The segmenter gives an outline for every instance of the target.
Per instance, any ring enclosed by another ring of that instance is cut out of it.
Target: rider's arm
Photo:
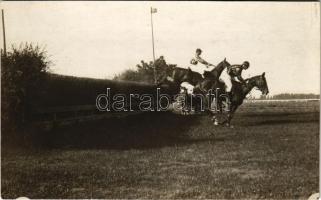
[[[242,68],[239,66],[235,66],[235,72],[234,70],[235,74],[235,75],[240,82],[244,83],[246,81],[242,78],[241,73],[242,75]]]
[[[242,77],[240,73],[237,77],[239,81],[241,81],[243,84],[245,81]]]
[[[196,60],[201,63],[208,66],[208,65],[212,65],[206,61],[199,56],[196,56]]]

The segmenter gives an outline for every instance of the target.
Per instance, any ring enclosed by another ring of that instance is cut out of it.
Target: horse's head
[[[267,95],[269,92],[268,86],[267,83],[265,76],[265,72],[262,73],[264,74],[257,76],[256,76],[251,79],[248,80],[255,86],[253,87],[256,87],[261,91],[263,95]]]
[[[222,72],[226,67],[230,66],[230,63],[226,61],[226,58],[224,58],[224,60],[219,63],[216,67],[213,67],[215,68],[211,70],[211,72],[215,79],[218,79],[220,76]]]
[[[218,66],[220,66],[220,65],[224,67],[222,68],[225,68],[229,66],[230,66],[230,64],[226,59],[225,57],[224,60],[219,63]]]

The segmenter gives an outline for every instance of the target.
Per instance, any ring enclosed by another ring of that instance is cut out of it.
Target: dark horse
[[[221,80],[220,82],[219,78],[221,74],[225,68],[230,66],[230,63],[227,62],[225,57],[225,59],[218,64],[215,68],[210,71],[205,71],[204,74],[205,79],[198,83],[198,84],[195,89],[196,91],[200,90],[204,92],[206,92],[210,89],[213,89],[213,85],[217,86],[214,88],[221,88],[225,90],[225,85]]]
[[[242,104],[247,95],[253,88],[257,88],[261,91],[263,95],[268,95],[269,91],[267,83],[265,76],[265,72],[261,75],[255,76],[248,79],[247,78],[245,83],[235,82],[237,81],[232,81],[232,89],[230,94],[229,95],[230,104],[229,106],[229,110],[227,114],[227,119],[221,124],[225,124],[230,127],[230,123],[233,116],[238,107]],[[215,118],[215,115],[212,117]]]
[[[226,86],[224,82],[221,80],[219,78],[221,74],[225,68],[230,66],[230,63],[227,62],[225,57],[225,59],[218,64],[213,70],[204,72],[204,79],[198,83],[194,89],[194,94],[198,94],[207,95],[209,91],[210,90],[211,90],[217,94],[215,95],[220,95],[225,93]],[[207,101],[209,100],[205,98],[205,102],[204,102],[207,106],[211,104],[212,103]],[[219,102],[222,99],[218,99]],[[220,103],[217,105],[221,105]]]
[[[215,68],[210,71],[204,71],[204,79],[200,73],[194,72],[189,68],[188,69],[176,67],[169,68],[160,75],[158,80],[159,84],[157,85],[169,89],[171,95],[177,95],[180,91],[180,86],[183,82],[187,82],[192,85],[195,86],[194,90],[194,94],[201,94],[205,96],[208,91],[214,86],[216,90],[216,88],[220,88],[220,92],[223,93],[225,90],[225,83],[219,80],[222,71],[227,67],[231,65],[225,59],[219,63]],[[198,99],[195,99],[196,104],[199,104]],[[210,102],[203,102],[209,106]]]
[[[230,66],[230,63],[227,62],[225,57],[224,60],[219,63],[213,70],[209,71],[205,71],[204,76],[209,78],[212,79],[216,80],[219,79],[220,76],[222,72],[225,68]]]

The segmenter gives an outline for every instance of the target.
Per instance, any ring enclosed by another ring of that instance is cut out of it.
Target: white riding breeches
[[[190,68],[192,71],[200,73],[202,76],[204,72],[204,71],[209,69],[205,68],[207,67],[201,64],[197,64],[199,65],[194,65],[190,66]]]
[[[226,92],[230,92],[232,87],[232,83],[230,75],[227,74],[227,69],[224,69],[220,77],[221,81],[222,79],[226,85]]]
[[[205,65],[201,64],[196,64],[198,65],[194,65],[190,66],[190,68],[192,71],[200,73],[204,79],[204,71],[211,71],[214,67],[211,66],[207,68]]]
[[[188,94],[192,94],[193,92],[194,86],[187,82],[183,82],[180,86],[184,88],[186,88]]]

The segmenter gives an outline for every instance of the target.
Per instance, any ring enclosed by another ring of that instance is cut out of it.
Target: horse
[[[169,69],[161,74],[159,79],[158,80],[159,84],[158,82],[157,86],[172,88],[173,90],[172,94],[177,95],[180,91],[180,85],[184,82],[186,82],[194,86],[196,85],[203,80],[203,79],[202,75],[198,73],[193,71],[189,68],[187,69],[178,67],[174,67],[170,69]]]
[[[226,58],[218,64],[215,68],[210,71],[206,71],[204,72],[204,76],[205,78],[196,85],[193,92],[195,94],[200,94],[204,95],[208,94],[209,90],[215,91],[218,96],[225,93],[226,86],[224,82],[221,80],[219,78],[224,69],[232,65],[226,61]],[[212,103],[207,101],[206,100],[207,105],[210,105]],[[217,105],[221,105],[220,103]]]
[[[200,90],[204,92],[207,92],[208,90],[213,88],[213,84],[215,85],[219,84],[219,87],[223,87],[223,83],[222,82],[219,78],[221,74],[225,68],[230,66],[230,63],[227,62],[225,57],[225,59],[218,64],[215,68],[210,71],[206,71],[204,72],[204,76],[205,78],[200,82],[198,84],[195,89],[198,90]]]
[[[221,74],[225,68],[231,66],[226,60],[226,58],[224,58],[224,60],[219,63],[215,68],[210,71],[205,71],[204,76],[206,78],[212,79],[214,80],[218,80]]]
[[[245,83],[241,83],[236,81],[232,81],[232,87],[231,92],[229,95],[229,110],[227,113],[227,119],[220,124],[226,124],[229,128],[231,120],[234,114],[237,109],[243,102],[246,97],[246,96],[253,88],[257,88],[261,91],[263,95],[268,95],[269,91],[267,83],[265,76],[265,72],[263,72],[262,75],[255,76],[247,79],[246,78]],[[216,116],[214,114],[213,119],[216,119]]]
[[[201,94],[206,95],[206,92],[214,86],[216,90],[216,88],[220,88],[221,92],[225,92],[225,83],[218,79],[224,69],[231,65],[225,59],[220,62],[217,66],[210,71],[204,71],[204,79],[201,74],[193,71],[189,67],[188,69],[176,67],[169,68],[160,75],[158,80],[159,84],[157,85],[167,88],[171,88],[171,94],[175,95],[180,92],[180,86],[184,81],[194,86],[193,94]]]
[[[170,77],[172,78],[173,82],[180,85],[180,84],[184,82],[188,82],[190,84],[194,86],[202,80],[203,80],[203,78],[201,74],[197,72],[192,71],[190,68],[184,69],[186,68],[181,68],[177,67],[175,68],[174,68]]]

